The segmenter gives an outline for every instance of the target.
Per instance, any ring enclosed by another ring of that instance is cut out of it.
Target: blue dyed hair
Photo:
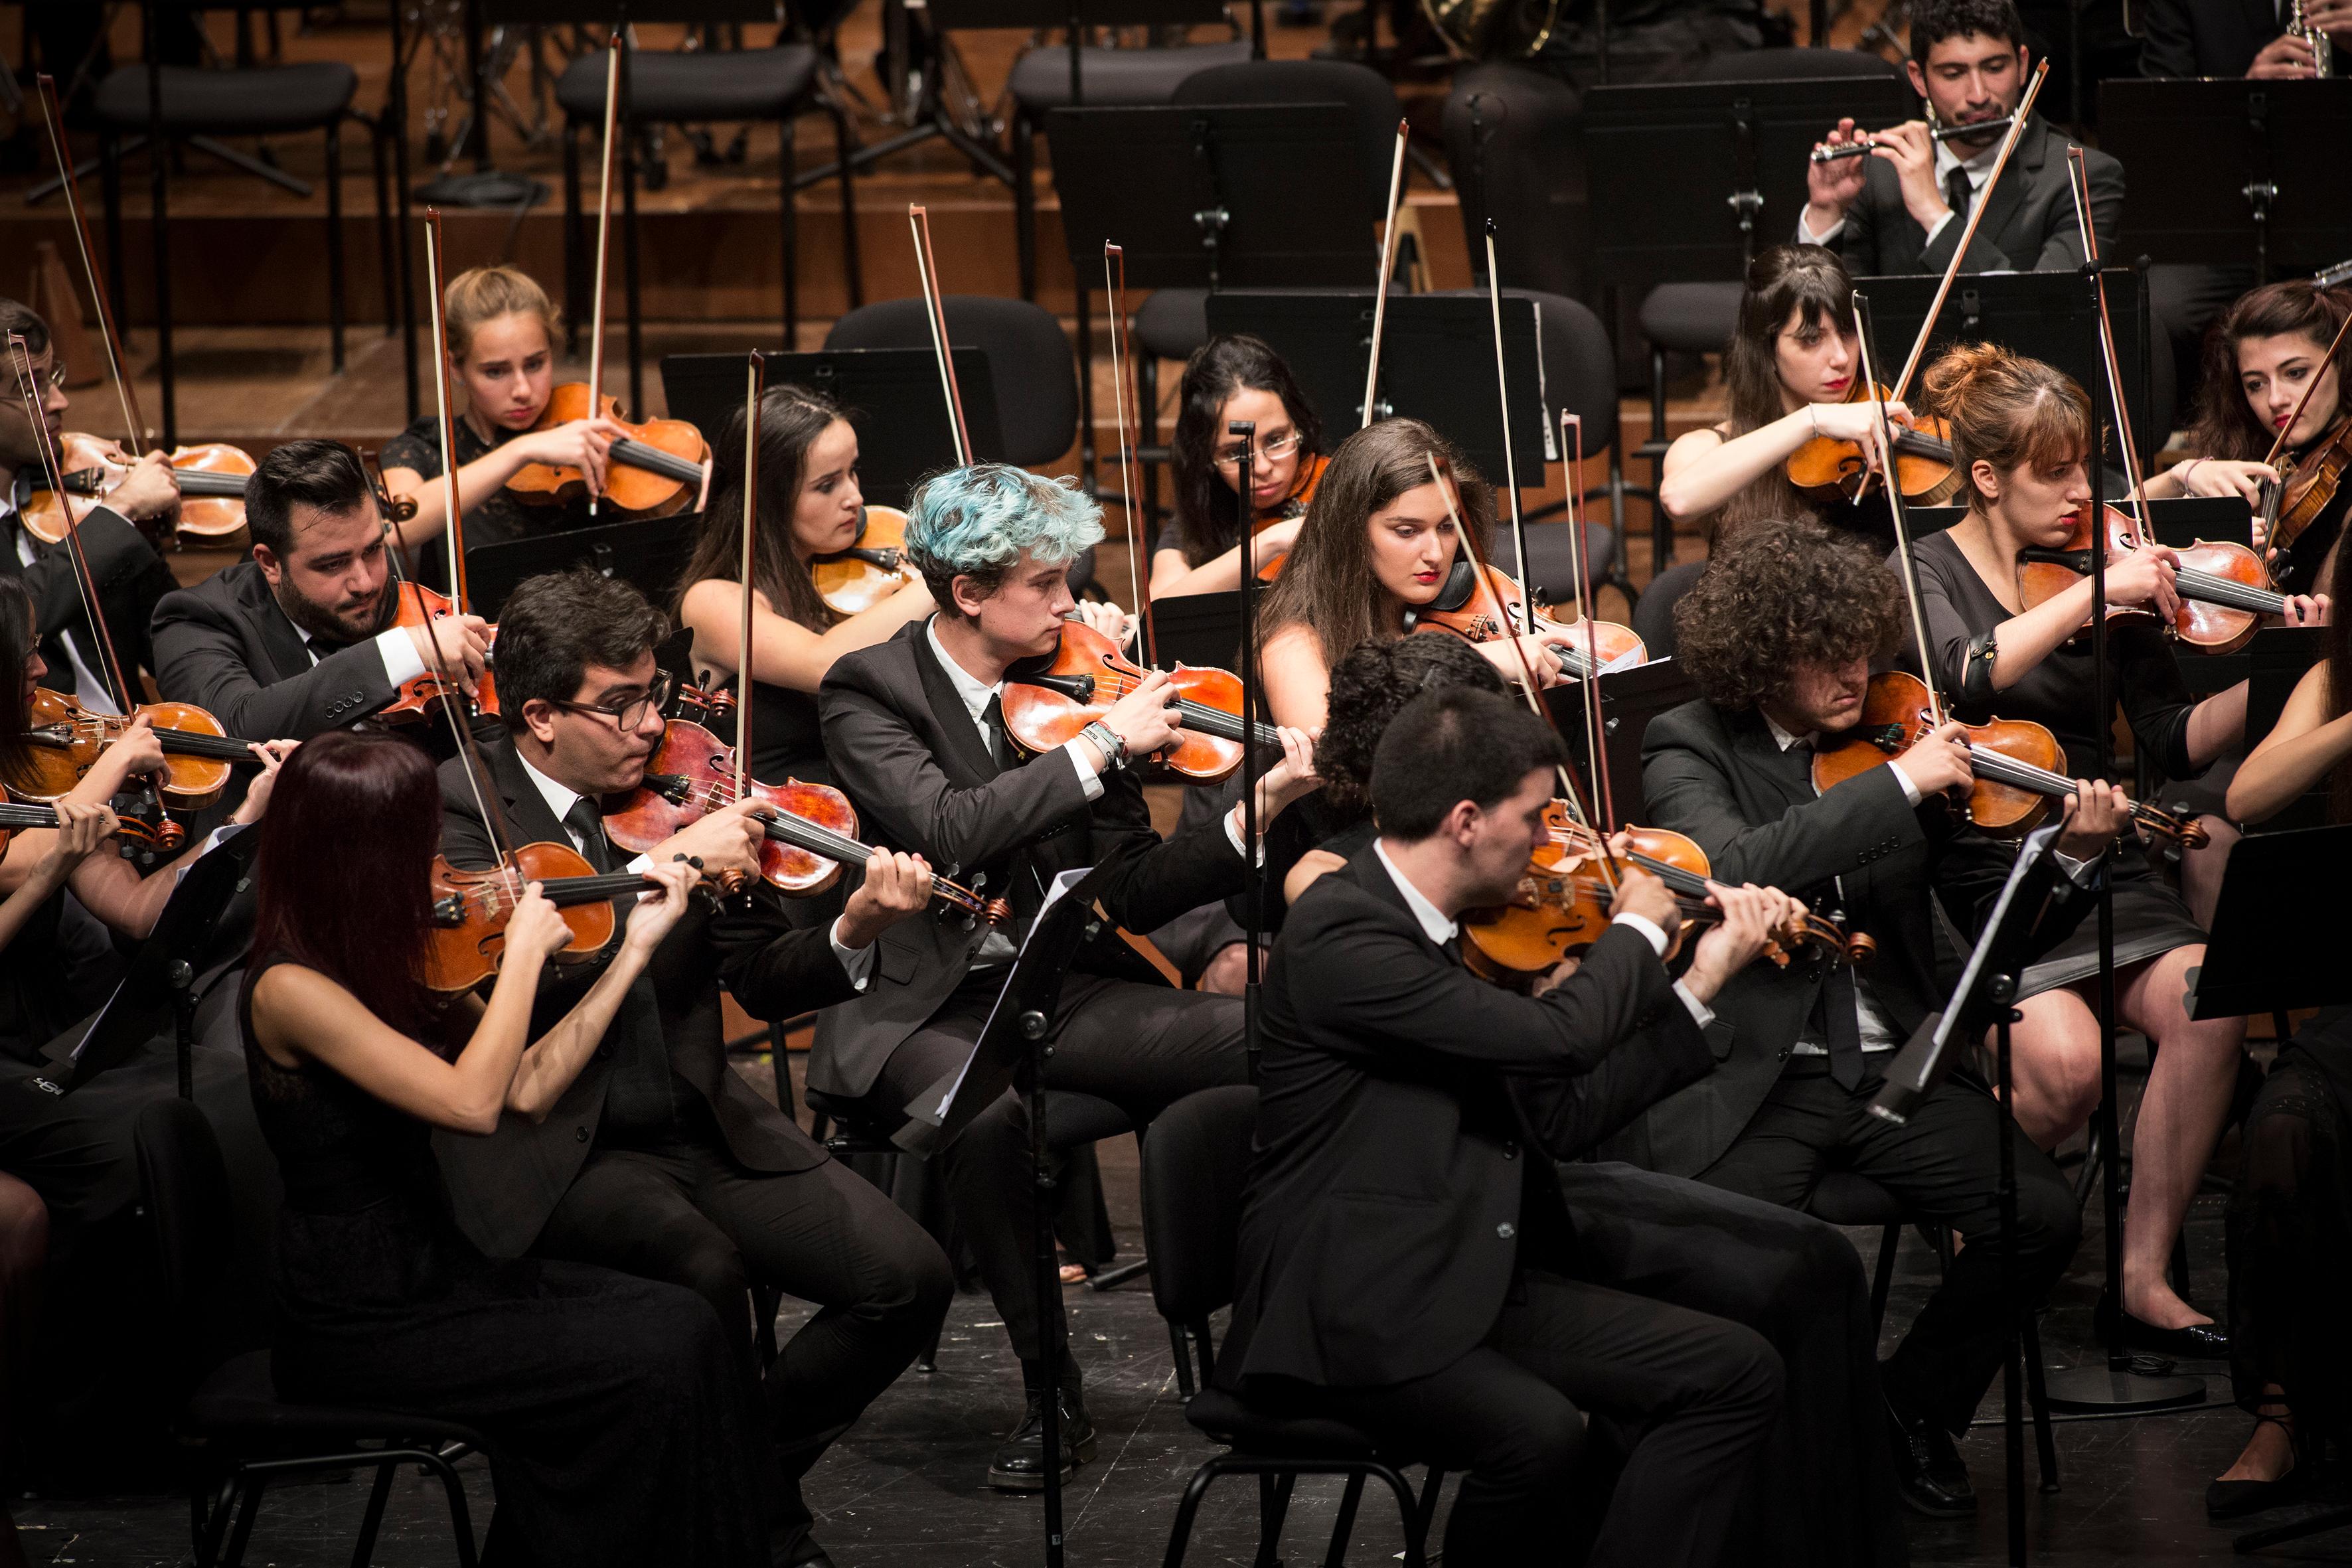
[[[1076,489],[1073,479],[1050,479],[1005,464],[984,463],[942,472],[923,481],[909,499],[904,544],[941,610],[959,615],[950,588],[954,578],[965,576],[985,594],[993,593],[1025,549],[1037,563],[1068,562],[1105,537],[1099,506]]]

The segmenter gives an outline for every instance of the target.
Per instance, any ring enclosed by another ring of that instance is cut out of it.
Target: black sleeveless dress
[[[316,1062],[286,1069],[254,1043],[251,988],[276,959],[251,967],[239,1005],[254,1103],[287,1188],[277,1232],[277,1294],[281,1319],[272,1362],[277,1388],[287,1399],[417,1411],[476,1426],[490,1439],[498,1506],[482,1555],[485,1564],[760,1566],[769,1562],[745,1389],[709,1305],[687,1289],[578,1263],[486,1259],[456,1227],[425,1127]]]

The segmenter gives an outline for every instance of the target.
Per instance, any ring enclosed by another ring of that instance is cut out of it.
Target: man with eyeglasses
[[[65,373],[44,320],[19,301],[0,298],[0,572],[17,575],[33,597],[47,674],[42,684],[73,694],[88,706],[103,712],[120,712],[120,703],[107,677],[107,653],[88,616],[71,556],[64,545],[37,539],[23,525],[23,511],[36,489],[47,489],[42,434],[28,409],[25,378],[28,371],[48,444],[58,441],[69,402],[64,391]],[[148,626],[157,602],[175,585],[169,571],[142,530],[165,525],[180,503],[176,476],[158,453],[132,464],[76,530],[113,645],[131,677],[153,663]],[[23,339],[26,360],[5,348],[9,333]]]
[[[600,873],[695,857],[706,871],[749,874],[752,891],[689,913],[665,940],[576,1082],[542,1121],[509,1115],[489,1139],[443,1138],[439,1153],[460,1223],[487,1253],[588,1262],[688,1287],[709,1300],[768,1417],[759,1465],[772,1494],[774,1563],[821,1563],[799,1478],[936,1332],[952,1290],[952,1275],[936,1243],[879,1190],[838,1163],[728,1065],[719,978],[753,1017],[785,1018],[856,995],[870,978],[880,931],[928,905],[931,873],[916,857],[877,850],[830,925],[789,921],[779,897],[756,878],[760,830],[748,805],[715,810],[637,858],[610,843],[599,810],[639,786],[666,729],[660,706],[671,685],[654,658],[668,622],[630,584],[582,569],[526,580],[501,608],[497,673],[505,731],[482,746],[485,777],[472,778],[462,757],[443,765],[442,854],[460,869],[494,867],[503,847],[534,841],[570,844]],[[768,1367],[758,1363],[748,1307],[752,1286],[772,1288],[819,1308]],[[592,961],[541,980],[533,1034],[561,1019],[602,966]],[[484,826],[484,805],[499,819],[495,837]]]

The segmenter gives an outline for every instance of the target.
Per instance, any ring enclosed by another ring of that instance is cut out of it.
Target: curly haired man
[[[1940,1005],[1931,895],[1964,932],[1997,888],[1960,883],[1941,852],[1969,826],[1947,801],[1972,781],[1966,735],[1957,723],[1936,728],[1886,763],[1817,794],[1811,777],[1813,752],[1861,723],[1874,660],[1892,652],[1901,624],[1897,580],[1868,548],[1812,523],[1759,522],[1723,541],[1706,572],[1676,606],[1677,652],[1703,697],[1658,717],[1644,735],[1644,791],[1654,825],[1689,835],[1708,853],[1717,878],[1784,887],[1801,898],[1832,900],[1879,944],[1869,970],[1751,967],[1724,988],[1714,1006],[1733,1029],[1733,1049],[1714,1074],[1651,1109],[1622,1151],[1644,1165],[1800,1209],[1825,1170],[1853,1170],[1889,1190],[1919,1219],[1989,1242],[1996,1231],[1997,1106],[1979,1081],[1957,1072],[1902,1126],[1868,1114],[1889,1056]],[[1976,1500],[1955,1446],[1998,1367],[2004,1342],[1998,1246],[1966,1247],[1881,1373],[1898,1486],[1907,1505],[1935,1516],[1971,1513]],[[2025,1300],[2037,1301],[2063,1273],[2079,1237],[2079,1215],[2068,1184],[2046,1155],[2019,1141],[2019,1271]],[[2055,942],[2081,918],[2088,872],[2120,826],[2121,793],[2104,784],[2079,784],[2038,941]]]

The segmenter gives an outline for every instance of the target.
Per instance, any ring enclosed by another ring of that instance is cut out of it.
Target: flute
[[[2011,124],[2015,116],[2006,116],[1991,121],[1940,127],[1929,132],[1930,140],[1938,143],[1951,139],[1986,137],[2004,132]],[[1865,155],[1881,143],[1872,140],[1864,140],[1834,146],[1818,146],[1811,153],[1811,161],[1817,163]]]

